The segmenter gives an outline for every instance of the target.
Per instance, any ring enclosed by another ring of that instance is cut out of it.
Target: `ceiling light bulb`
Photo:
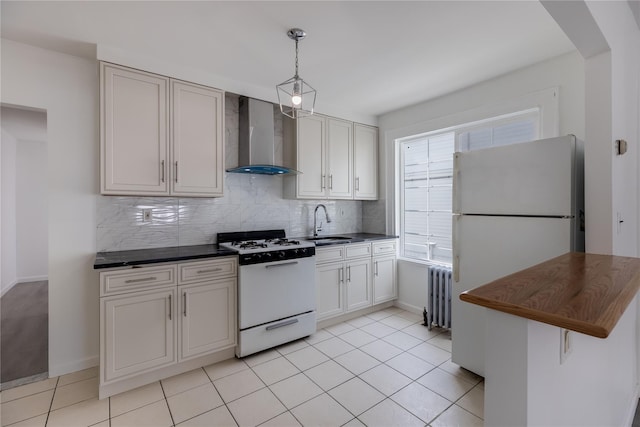
[[[291,99],[292,103],[295,107],[300,105],[302,101],[302,97],[300,91],[300,84],[297,80],[294,84],[293,89],[293,94]]]

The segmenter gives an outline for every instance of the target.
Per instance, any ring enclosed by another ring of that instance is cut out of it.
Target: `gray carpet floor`
[[[48,280],[16,284],[0,300],[0,383],[4,385],[22,379],[39,375],[48,372]]]

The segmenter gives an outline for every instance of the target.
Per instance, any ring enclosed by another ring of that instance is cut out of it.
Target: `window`
[[[396,140],[398,145],[399,196],[398,213],[400,236],[401,256],[410,259],[445,264],[452,264],[452,217],[453,151],[466,151],[530,141],[538,138],[539,120],[539,109],[525,111],[461,125]]]
[[[454,131],[423,136],[401,142],[402,216],[401,225],[403,256],[409,258],[451,263],[451,204],[453,169],[453,157],[455,138]]]

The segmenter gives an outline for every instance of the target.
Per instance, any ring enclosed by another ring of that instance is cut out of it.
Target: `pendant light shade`
[[[295,72],[294,76],[282,83],[276,86],[281,113],[294,119],[306,116],[312,115],[314,112],[316,97],[316,90],[301,78],[298,74],[298,42],[303,39],[306,35],[304,31],[298,28],[294,28],[287,31],[288,37],[295,41]]]

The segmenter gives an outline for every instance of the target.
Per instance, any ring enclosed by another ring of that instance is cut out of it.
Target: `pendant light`
[[[288,37],[295,41],[295,73],[293,77],[276,86],[280,108],[282,113],[290,118],[295,119],[306,116],[312,115],[314,111],[316,96],[316,90],[303,80],[298,74],[298,42],[306,37],[306,33],[301,29],[297,28],[293,28],[287,31]]]

